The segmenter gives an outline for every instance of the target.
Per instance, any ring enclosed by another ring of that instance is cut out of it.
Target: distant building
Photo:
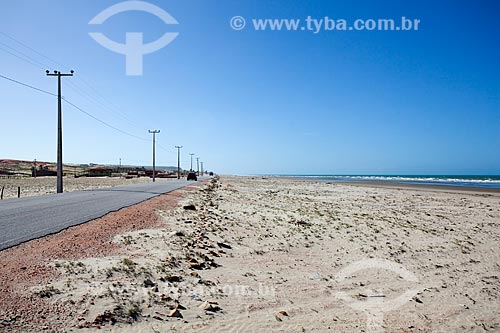
[[[48,166],[39,165],[39,167],[38,169],[34,167],[31,168],[32,176],[33,177],[55,176],[57,176],[57,171],[51,170],[48,167]]]
[[[93,167],[88,170],[87,175],[89,177],[102,177],[111,176],[113,172],[113,170],[112,168],[100,167]]]

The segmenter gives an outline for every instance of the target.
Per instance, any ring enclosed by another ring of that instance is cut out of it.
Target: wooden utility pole
[[[179,180],[180,178],[180,149],[183,147],[181,146],[175,146],[175,148],[177,148],[178,152],[177,157],[178,157],[177,159],[178,161],[177,165],[178,163],[177,170],[177,176]]]
[[[197,175],[199,176],[200,175],[199,162],[199,157],[196,158],[197,162]]]
[[[196,155],[193,153],[191,153],[189,154],[191,158],[190,170],[192,173],[193,169],[193,155]]]
[[[54,71],[54,73],[50,73],[48,69],[45,74],[48,76],[57,76],[58,80],[58,130],[57,153],[57,193],[63,193],[63,167],[62,144],[62,104],[61,83],[61,78],[65,76],[73,76],[74,71],[72,69],[69,74],[64,74],[58,71]]]
[[[155,182],[156,171],[155,166],[155,135],[158,133],[160,133],[160,130],[149,130],[149,133],[153,134],[153,182]]]

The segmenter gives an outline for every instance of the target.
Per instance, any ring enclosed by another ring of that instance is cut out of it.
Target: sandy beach
[[[0,331],[13,332],[385,332],[500,332],[500,197],[498,193],[401,187],[318,183],[287,179],[254,177],[220,177],[144,202],[80,226],[0,252]]]

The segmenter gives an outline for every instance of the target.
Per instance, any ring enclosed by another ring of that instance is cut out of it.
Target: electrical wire
[[[86,115],[103,124],[108,127],[113,129],[121,133],[140,140],[145,141],[151,142],[151,140],[137,136],[135,135],[122,130],[98,118],[81,108],[71,102],[67,99],[63,97],[62,99],[67,103]]]
[[[86,115],[108,127],[113,129],[121,133],[140,140],[144,141],[151,142],[151,140],[138,136],[122,130],[100,119],[88,112],[78,106],[67,99],[63,97],[62,98],[65,102]],[[58,95],[52,93],[42,89],[33,86],[19,81],[6,76],[0,74],[0,78],[7,80],[26,87],[58,98]]]
[[[132,124],[135,126],[137,124],[126,117],[123,113],[119,112],[117,107],[107,99],[96,89],[79,75],[75,78],[80,81],[100,98],[100,100],[88,92],[79,85],[71,81],[67,81],[70,87],[73,91],[99,108],[109,111]],[[10,54],[17,58],[43,70],[52,67],[2,42],[0,44],[9,49],[7,49],[0,47],[1,50]],[[129,136],[142,141],[152,142],[152,140],[137,136],[112,125],[102,120],[73,103],[64,97],[61,97],[65,102],[77,110],[106,126],[125,135]],[[4,32],[0,31],[0,34],[15,42],[25,48],[35,53],[45,59],[57,65],[66,69],[69,69],[69,67],[58,62],[17,39],[9,35]],[[0,74],[0,78],[2,78],[49,95],[57,97],[57,95],[47,91],[19,81]],[[166,148],[157,142],[157,147],[169,153],[173,153],[175,150]],[[105,104],[106,102],[109,106]]]
[[[52,59],[41,53],[35,49],[17,39],[11,36],[4,32],[0,31],[0,35],[1,34],[13,41],[26,48],[32,51],[42,57],[48,60],[57,65],[63,67],[68,70],[69,70],[69,67],[62,64]],[[46,70],[48,68],[47,66]]]
[[[68,81],[69,86],[73,91],[99,108],[112,113],[119,118],[126,121],[136,127],[137,122],[132,121],[121,112],[118,109],[115,105],[108,101],[94,88],[85,80],[81,77],[81,74],[75,77],[77,81],[81,81],[84,85],[90,88],[96,95],[100,97],[102,101],[90,94],[78,84],[71,81]],[[37,60],[23,52],[0,41],[0,45],[3,45],[13,51],[10,51],[0,46],[0,50],[7,52],[15,57],[43,70],[45,70],[51,67],[45,63]],[[57,65],[68,69],[69,67],[47,56],[12,36],[4,32],[0,31],[0,34],[29,50]],[[109,106],[101,101],[107,102],[111,106]],[[23,55],[21,57],[17,54]]]
[[[1,50],[12,55],[13,56],[26,62],[34,66],[43,70],[46,69],[35,62],[30,60],[26,58],[24,58],[18,55],[13,52],[1,47],[0,46],[0,50]]]
[[[158,143],[158,140],[156,140],[156,146],[161,149],[165,151],[170,153],[174,153],[176,151],[173,148],[171,149],[166,148],[162,146],[162,145]]]
[[[47,91],[33,86],[19,81],[8,77],[0,74],[0,78],[2,78],[11,81],[15,83],[32,89],[50,95],[57,97],[59,96],[57,95]]]
[[[135,123],[129,119],[127,118],[122,114],[116,111],[104,104],[74,83],[73,84],[72,80],[69,80],[65,82],[67,82],[72,90],[77,94],[95,106],[101,109],[106,110],[112,113],[119,118],[126,121],[130,124],[134,126],[138,125],[135,121]]]

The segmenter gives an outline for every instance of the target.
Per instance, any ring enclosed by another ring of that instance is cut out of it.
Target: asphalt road
[[[8,248],[30,240],[58,232],[71,226],[78,225],[103,216],[108,213],[183,187],[194,183],[182,179],[176,180],[161,181],[100,189],[47,195],[0,201],[0,250]]]

